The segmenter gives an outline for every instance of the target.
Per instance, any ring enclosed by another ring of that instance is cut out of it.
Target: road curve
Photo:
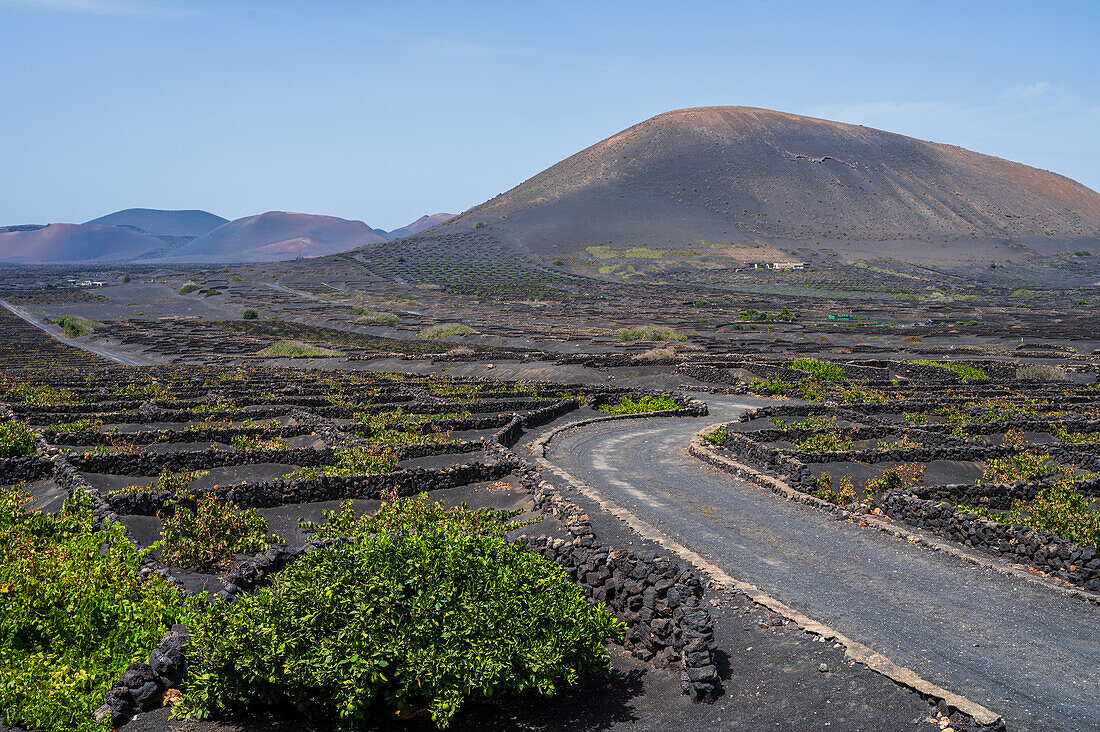
[[[550,441],[547,459],[591,485],[596,491],[738,579],[755,585],[792,607],[916,671],[920,676],[1002,714],[1010,730],[1100,730],[1100,607],[846,521],[839,521],[816,509],[788,501],[688,456],[684,445],[706,423],[732,420],[747,407],[735,400],[701,395],[712,410],[705,420],[664,418],[601,423],[563,432]]]

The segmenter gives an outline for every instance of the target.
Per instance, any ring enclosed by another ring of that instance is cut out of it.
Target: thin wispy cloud
[[[1053,91],[1054,87],[1051,83],[1044,81],[1029,84],[1011,87],[1005,91],[1003,97],[1011,99],[1032,99],[1043,95]]]
[[[48,11],[90,15],[125,17],[182,17],[188,14],[176,8],[171,8],[133,0],[0,0],[0,6],[14,6]]]

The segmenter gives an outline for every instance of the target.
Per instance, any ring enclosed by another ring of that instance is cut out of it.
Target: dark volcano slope
[[[869,128],[746,107],[710,107],[669,112],[645,121],[580,152],[436,229],[441,232],[483,224],[502,240],[543,257],[564,254],[592,245],[668,247],[697,245],[704,239],[717,244],[763,242],[810,246],[819,243],[914,241],[937,242],[937,250],[963,253],[973,241],[1049,241],[1053,249],[1072,250],[1075,242],[1100,239],[1100,195],[1063,176],[952,146],[928,142]],[[884,243],[883,254],[897,255]]]

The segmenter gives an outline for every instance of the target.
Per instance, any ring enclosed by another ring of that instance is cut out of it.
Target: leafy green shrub
[[[1059,482],[1040,491],[1036,498],[1029,502],[1016,502],[1010,515],[1010,521],[1042,531],[1048,531],[1071,541],[1079,546],[1100,547],[1100,512],[1089,508],[1095,499],[1079,493],[1069,480]]]
[[[257,319],[259,316],[258,312],[254,309],[247,309],[243,312],[242,319],[248,320]]]
[[[34,385],[24,383],[13,386],[7,389],[5,397],[18,400],[25,404],[38,406],[58,404],[71,404],[78,403],[72,392],[66,389],[58,389],[45,384]]]
[[[297,341],[284,341],[273,343],[260,351],[258,355],[265,357],[322,357],[341,356],[341,352]]]
[[[181,471],[175,474],[165,466],[161,471],[157,479],[147,486],[141,485],[130,485],[125,488],[110,492],[114,494],[119,493],[140,493],[150,491],[165,491],[177,495],[184,493],[192,482],[199,477],[207,475],[210,471]]]
[[[484,221],[477,221],[473,226],[474,229],[477,229],[484,228],[486,224],[485,223]]]
[[[239,511],[231,501],[222,501],[207,493],[196,500],[188,494],[170,503],[158,513],[162,527],[163,548],[161,560],[173,566],[205,570],[236,554],[266,551],[272,543],[280,543],[282,538],[267,535],[267,521],[253,509]]]
[[[1029,450],[999,458],[992,458],[986,461],[983,475],[978,483],[1010,483],[1020,481],[1034,481],[1058,471],[1048,463],[1050,456]]]
[[[851,436],[834,431],[812,434],[794,443],[797,449],[804,452],[845,452],[851,449],[853,440]]]
[[[687,336],[671,328],[663,326],[642,326],[622,330],[619,334],[619,340],[623,342],[646,341],[662,342],[673,341],[679,342],[686,341]]]
[[[790,364],[790,368],[796,370],[805,372],[811,375],[811,377],[819,381],[846,381],[846,377],[843,369],[839,365],[810,358],[800,358],[795,360]]]
[[[1016,500],[1010,511],[994,511],[985,506],[954,504],[956,509],[974,514],[980,517],[1049,532],[1068,540],[1081,547],[1100,547],[1100,512],[1089,508],[1095,499],[1081,494],[1070,480],[1062,480],[1049,487],[1042,489],[1032,501]]]
[[[878,391],[867,387],[856,385],[841,390],[841,395],[845,403],[850,404],[858,404],[862,403],[873,404],[884,404],[890,401],[889,396],[883,392]]]
[[[1050,433],[1064,443],[1079,444],[1095,443],[1100,442],[1100,431],[1084,432],[1072,432],[1063,425],[1056,425],[1051,427]]]
[[[195,609],[156,573],[143,582],[138,575],[140,554],[126,537],[122,525],[114,522],[107,530],[95,530],[95,517],[86,497],[68,500],[61,512],[49,514],[24,509],[27,495],[17,487],[0,487],[0,710],[6,722],[50,732],[94,732],[103,730],[91,716],[129,663],[145,659],[173,623],[189,622]]]
[[[643,395],[635,399],[628,395],[623,395],[618,403],[612,403],[601,405],[597,410],[609,414],[632,414],[679,409],[680,405],[670,396],[663,396]]]
[[[303,468],[283,476],[290,479],[314,478],[322,476],[348,476],[390,472],[396,469],[399,461],[396,453],[388,447],[372,445],[362,447],[334,448],[335,464],[323,465]]]
[[[778,428],[783,429],[791,428],[802,429],[818,429],[837,426],[837,422],[836,418],[819,415],[811,412],[803,421],[796,421],[779,418],[771,418],[771,422]]]
[[[945,361],[921,360],[913,360],[911,363],[942,368],[950,371],[956,374],[962,382],[967,382],[977,380],[986,380],[990,377],[980,369],[967,364]]]
[[[237,452],[244,452],[254,450],[279,450],[287,448],[287,442],[280,436],[265,437],[256,435],[235,435],[230,440],[230,444]]]
[[[918,464],[903,464],[881,471],[877,477],[867,480],[864,487],[865,493],[868,498],[873,498],[877,493],[894,489],[909,490],[919,485],[923,478],[926,466]]]
[[[784,396],[793,385],[777,377],[770,377],[762,380],[753,380],[748,386],[749,390],[757,394],[762,394],[770,396]]]
[[[50,425],[49,428],[57,432],[79,432],[96,431],[103,427],[103,420],[98,418],[93,419],[89,418],[79,418],[81,419],[63,422],[57,422]]]
[[[0,458],[22,457],[34,453],[36,438],[34,434],[28,430],[25,424],[17,420],[0,421]]]
[[[824,473],[815,479],[815,484],[818,488],[813,495],[818,498],[839,505],[848,505],[857,501],[857,497],[853,485],[852,479],[850,475],[841,476],[839,488],[835,491],[833,490],[832,477],[830,473]]]
[[[1074,252],[1075,256],[1083,257],[1087,257],[1091,256],[1091,252],[1088,250],[1079,250]]]
[[[755,310],[750,308],[743,311],[738,314],[738,319],[743,321],[772,322],[793,322],[797,317],[787,308],[777,313],[773,313]]]
[[[56,317],[53,322],[61,327],[68,338],[75,338],[83,336],[101,329],[106,326],[102,323],[73,315],[66,314]]]
[[[812,379],[808,379],[796,384],[795,386],[801,394],[803,399],[812,402],[819,402],[825,400],[826,392],[820,382]]]
[[[352,313],[357,316],[357,322],[366,324],[373,323],[382,323],[386,324],[395,323],[400,320],[398,316],[387,312],[372,310],[361,308],[353,308]]]
[[[234,275],[236,276],[231,276],[229,281],[234,282],[241,282],[244,280],[239,276]]]
[[[185,285],[179,290],[179,294],[183,295],[187,295],[200,289],[198,285],[191,283]]]
[[[721,428],[704,436],[704,439],[713,444],[720,446],[724,446],[729,436],[728,432],[725,428]]]
[[[499,536],[470,529],[464,519],[431,509],[431,519],[406,521],[399,514],[353,530],[359,541],[320,547],[300,557],[274,577],[272,585],[228,603],[218,602],[193,624],[188,654],[192,667],[184,688],[183,710],[199,716],[246,714],[263,703],[295,708],[312,718],[334,718],[357,724],[390,717],[402,709],[425,706],[438,727],[446,727],[467,697],[534,690],[548,696],[586,674],[607,670],[609,656],[603,641],[622,634],[623,626],[598,605],[592,605],[558,565]]]
[[[453,323],[446,324],[437,324],[423,329],[417,336],[422,339],[436,339],[454,336],[464,336],[476,334],[475,330],[463,324]]]
[[[876,448],[882,450],[899,449],[916,449],[922,446],[921,442],[914,440],[906,434],[893,441],[879,441]]]

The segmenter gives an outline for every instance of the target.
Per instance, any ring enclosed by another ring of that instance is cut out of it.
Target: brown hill
[[[166,245],[163,240],[128,228],[104,225],[60,224],[50,224],[45,226],[14,226],[0,228],[0,261],[30,264],[59,262],[128,261]]]
[[[431,215],[425,215],[413,222],[403,227],[387,232],[386,237],[389,240],[400,238],[413,235],[454,218],[455,214],[443,213],[438,213]]]
[[[202,210],[168,210],[133,208],[119,211],[85,222],[87,224],[100,224],[133,228],[152,235],[162,237],[187,237],[194,238],[205,234],[221,225],[228,223],[228,219]]]
[[[303,257],[307,258],[342,252],[363,244],[385,241],[385,239],[361,221],[353,221],[335,217],[285,212],[269,212],[229,222],[170,252],[170,259],[179,261],[214,262],[274,261]]]
[[[619,247],[687,247],[706,240],[715,244],[767,243],[785,247],[844,246],[903,258],[914,249],[889,242],[936,242],[937,257],[971,250],[963,241],[1047,241],[1071,251],[1080,240],[1100,238],[1100,195],[1064,176],[953,146],[923,141],[865,127],[746,107],[711,107],[668,112],[632,127],[570,157],[439,228],[443,232],[485,224],[485,233],[542,256],[572,253],[591,245]]]

